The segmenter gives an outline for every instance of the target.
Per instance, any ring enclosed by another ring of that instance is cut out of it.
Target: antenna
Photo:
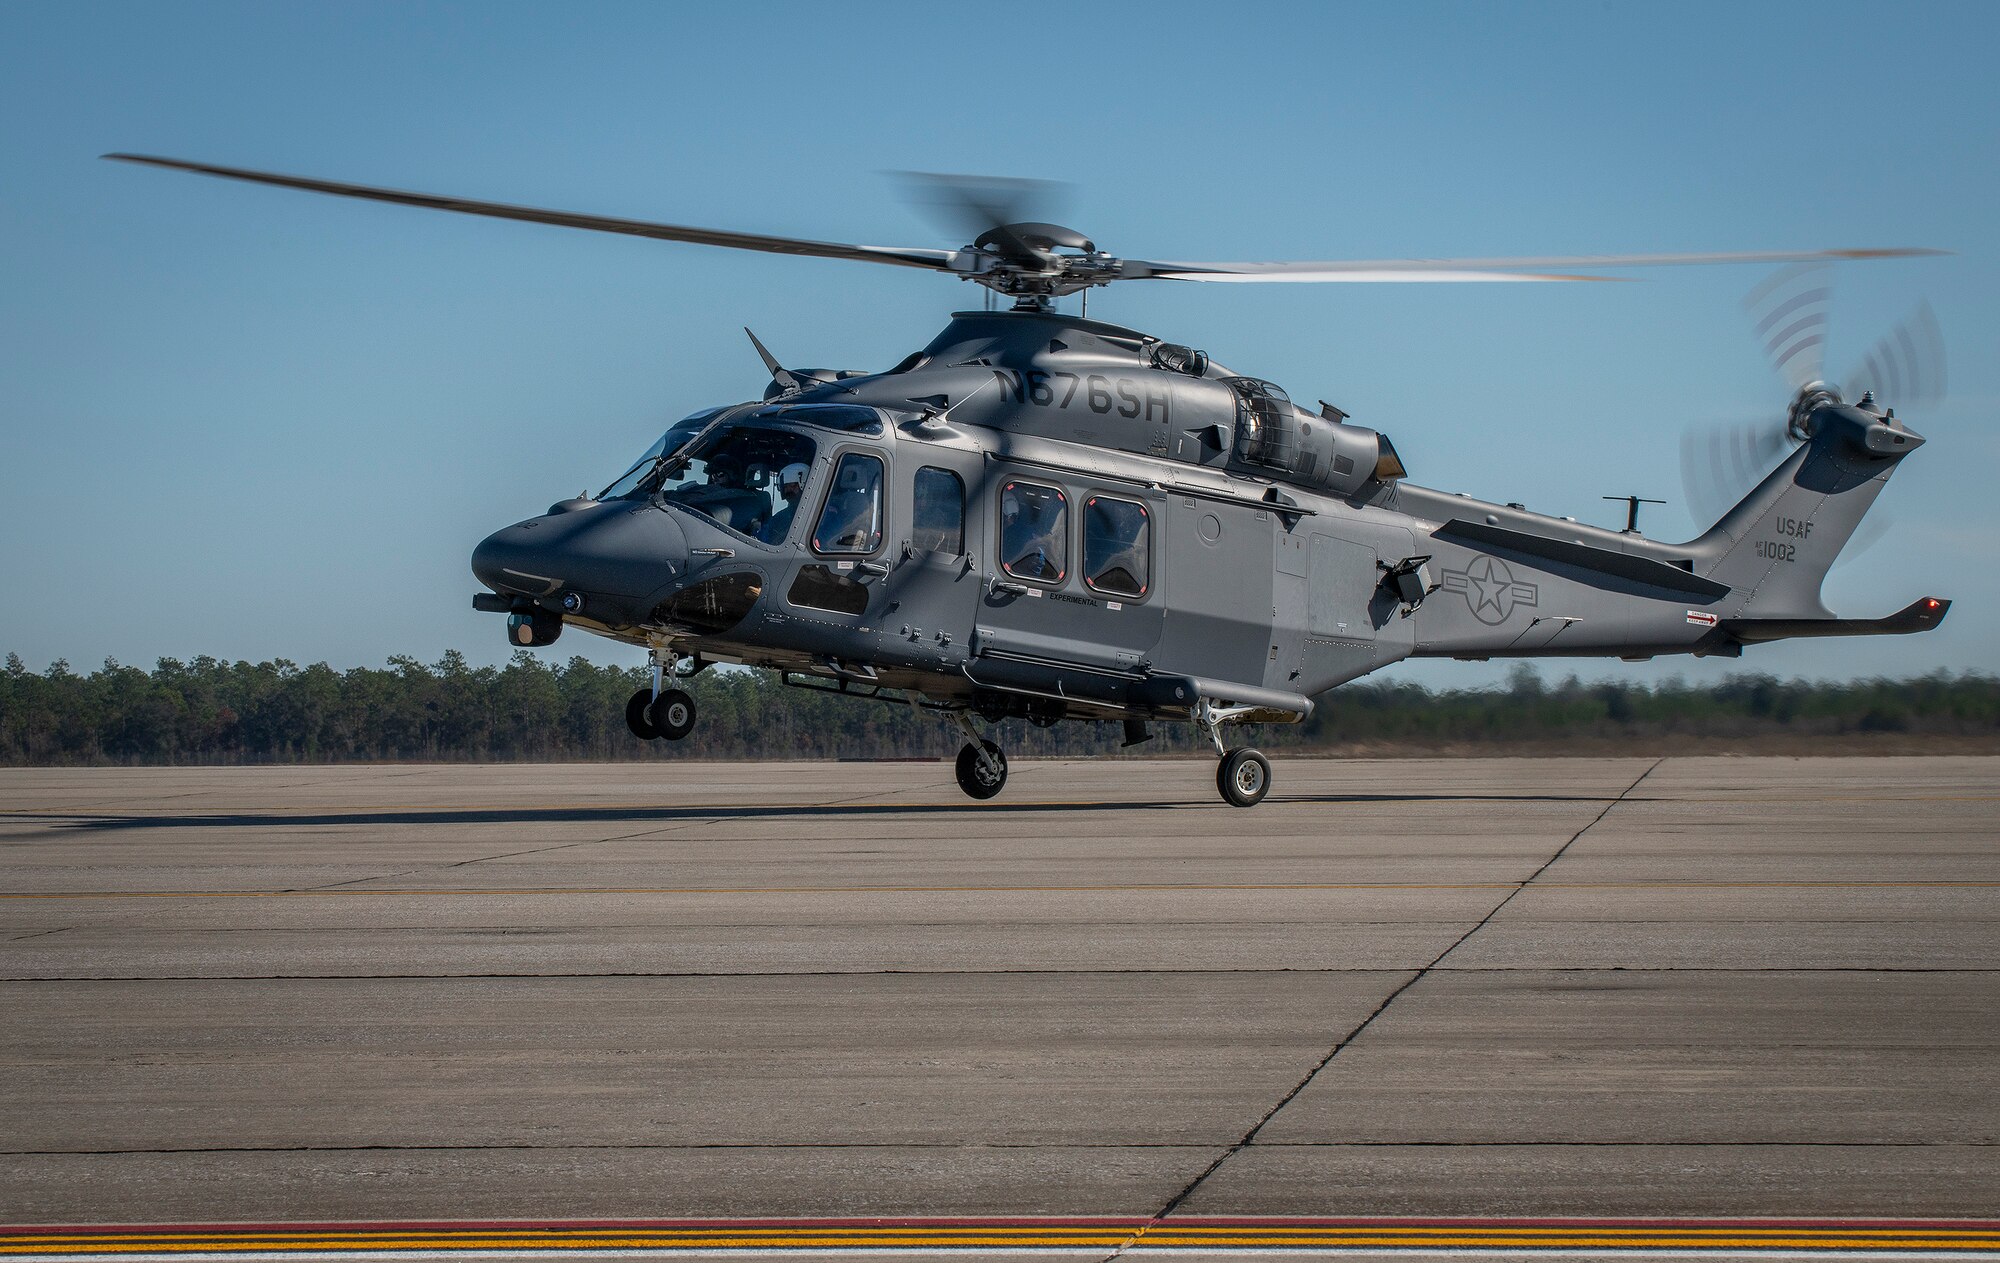
[[[1628,515],[1624,533],[1639,535],[1638,523],[1639,505],[1644,504],[1657,504],[1664,505],[1668,501],[1641,497],[1634,495],[1627,496],[1606,496],[1600,497],[1610,501],[1625,502],[1628,506]]]
[[[989,377],[957,401],[941,411],[931,410],[922,419],[920,423],[925,429],[936,429],[944,427],[948,422],[949,414],[978,395],[988,386],[997,381],[998,377]]]

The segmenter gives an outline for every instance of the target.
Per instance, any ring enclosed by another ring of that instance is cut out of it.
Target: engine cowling
[[[1238,398],[1232,463],[1262,475],[1316,490],[1352,495],[1370,483],[1404,477],[1405,470],[1392,444],[1381,433],[1325,416],[1314,416],[1296,407],[1279,387],[1253,378],[1230,378],[1227,382]]]

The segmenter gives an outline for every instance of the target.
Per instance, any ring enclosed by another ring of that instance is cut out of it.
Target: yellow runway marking
[[[451,896],[455,897],[660,895],[665,896],[743,895],[783,895],[1069,893],[1196,893],[1203,892],[1466,891],[1515,889],[1523,882],[1469,883],[1189,883],[1074,885],[953,885],[777,886],[768,887],[382,888],[351,887],[293,890],[241,890],[0,892],[0,900],[254,898],[300,899],[375,896]],[[1555,882],[1543,880],[1532,883],[1537,890],[1621,890],[1642,891],[1916,889],[2000,889],[2000,880],[1689,882]]]
[[[422,1225],[246,1225],[240,1228],[0,1229],[0,1256],[245,1254],[345,1252],[399,1254],[468,1251],[583,1251],[728,1252],[977,1249],[1007,1250],[1214,1249],[1248,1252],[1390,1250],[1643,1251],[2000,1254],[2000,1223],[1989,1221],[1516,1221],[1410,1222],[1198,1218],[1164,1220],[937,1220],[671,1221],[650,1223]]]
[[[659,895],[663,896],[909,894],[946,893],[1186,893],[1240,891],[1440,891],[1507,890],[1524,883],[1416,884],[1377,884],[1014,886],[895,886],[712,888],[352,888],[275,891],[154,891],[0,892],[0,900],[259,898],[297,899],[372,896],[450,896],[454,897]],[[2000,887],[1996,881],[1691,883],[1557,883],[1535,882],[1536,889],[1624,890],[1887,889],[1982,889]]]

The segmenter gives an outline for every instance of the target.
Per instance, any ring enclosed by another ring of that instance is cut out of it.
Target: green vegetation
[[[505,668],[471,667],[454,651],[432,665],[400,656],[381,669],[164,659],[150,673],[108,661],[101,670],[81,676],[60,661],[36,675],[11,654],[0,676],[0,764],[278,763],[397,760],[615,760],[688,758],[901,757],[948,754],[960,740],[940,719],[899,707],[788,688],[766,673],[710,670],[689,683],[702,715],[695,737],[683,743],[639,742],[624,729],[623,703],[648,678],[643,670],[595,666],[579,657],[554,666],[523,650]],[[1328,694],[1305,726],[1264,726],[1253,738],[1261,747],[1480,751],[1565,745],[1582,751],[1664,741],[1735,748],[1772,738],[1838,738],[1851,742],[1958,739],[1984,750],[2000,739],[2000,678],[1974,674],[1838,683],[1783,682],[1767,676],[1740,677],[1712,686],[1545,683],[1523,663],[1505,689],[1433,691],[1411,684],[1361,681]],[[1000,738],[1013,754],[1100,754],[1118,751],[1117,725],[1071,723],[1044,730],[1009,722]],[[1180,724],[1137,751],[1148,754],[1197,749],[1192,731]]]

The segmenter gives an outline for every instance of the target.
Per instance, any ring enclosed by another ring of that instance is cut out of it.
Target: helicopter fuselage
[[[1823,409],[1826,443],[1803,448],[1734,516],[1700,539],[1679,546],[1411,485],[1390,442],[1330,408],[1309,415],[1271,384],[1234,375],[1195,352],[1119,327],[1044,312],[961,313],[931,344],[886,373],[778,372],[767,398],[704,414],[681,468],[707,450],[721,483],[636,486],[602,500],[576,500],[494,535],[475,553],[474,571],[495,592],[482,606],[513,611],[520,643],[537,643],[563,622],[687,661],[745,663],[846,690],[904,696],[996,717],[1201,720],[1204,705],[1246,720],[1297,721],[1311,714],[1314,695],[1408,657],[1738,655],[1748,623],[1783,619],[1832,631],[1918,628],[1840,626],[1818,601],[1818,577],[1897,462],[1923,440],[1887,418],[1846,406]],[[791,454],[810,471],[789,506],[777,499],[771,467]],[[1837,499],[1839,522],[1813,523]]]

